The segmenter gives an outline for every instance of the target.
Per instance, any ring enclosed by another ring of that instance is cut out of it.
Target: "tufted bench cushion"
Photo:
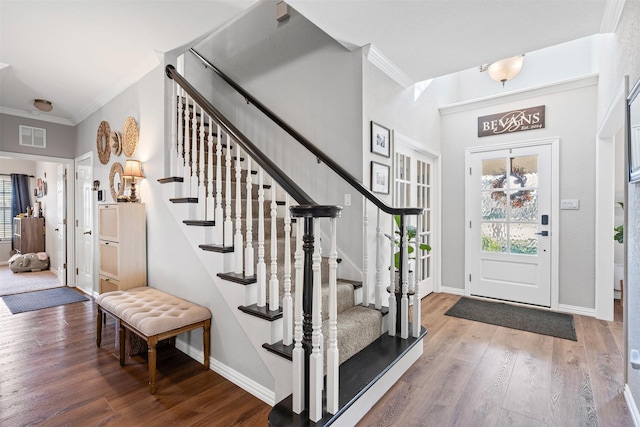
[[[206,320],[211,318],[211,314],[208,309],[166,293],[150,287],[139,287],[123,291],[114,291],[101,294],[96,299],[97,304],[146,336],[151,336]]]
[[[125,327],[146,340],[148,347],[149,380],[150,390],[152,394],[156,392],[156,344],[161,340],[174,337],[182,333],[198,328],[203,327],[204,367],[209,368],[211,312],[206,308],[150,287],[139,287],[133,289],[103,293],[95,299],[97,307],[97,317],[96,321],[97,331],[96,344],[100,346],[102,333],[103,313],[109,314],[119,320],[120,348],[120,364],[124,367],[125,351]]]

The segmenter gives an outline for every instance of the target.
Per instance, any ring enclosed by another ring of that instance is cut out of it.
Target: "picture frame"
[[[640,182],[640,79],[632,89],[627,99],[627,120],[628,126],[627,131],[628,161],[629,183],[635,183]]]
[[[371,121],[371,152],[388,158],[390,157],[391,149],[390,151],[391,141],[391,133],[390,129]]]
[[[370,187],[372,192],[383,194],[389,194],[390,187],[389,183],[390,175],[390,168],[388,165],[382,164],[371,160],[371,182]]]

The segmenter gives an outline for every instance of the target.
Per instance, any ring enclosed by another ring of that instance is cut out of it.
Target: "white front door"
[[[419,217],[420,225],[416,221],[416,217],[408,217],[408,224],[417,227],[419,234],[416,238],[417,242],[428,244],[434,248],[432,223],[433,219],[433,159],[419,152],[409,145],[399,143],[400,139],[396,136],[396,144],[394,152],[394,207],[419,207],[424,209],[424,214]],[[421,298],[434,291],[433,261],[431,252],[416,250],[411,255],[410,266]]]
[[[76,161],[76,209],[75,239],[76,257],[76,286],[86,293],[93,295],[94,282],[93,277],[93,214],[92,191],[92,157],[88,156]]]
[[[469,293],[473,295],[549,307],[551,303],[551,227],[552,173],[552,145],[535,145],[472,153],[468,155],[467,195],[466,199],[469,222],[467,241]]]
[[[67,285],[67,269],[66,234],[66,223],[67,219],[66,212],[66,207],[67,203],[66,196],[66,187],[67,177],[65,165],[61,164],[57,166],[56,187],[57,202],[56,217],[56,226],[55,230],[56,234],[55,245],[54,249],[57,256],[51,258],[56,260],[54,265],[52,265],[52,269],[57,276],[60,284]]]

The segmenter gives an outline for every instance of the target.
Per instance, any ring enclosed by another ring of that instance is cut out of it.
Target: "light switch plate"
[[[579,200],[577,199],[562,199],[561,202],[561,207],[560,205],[561,210],[578,210],[579,208]]]

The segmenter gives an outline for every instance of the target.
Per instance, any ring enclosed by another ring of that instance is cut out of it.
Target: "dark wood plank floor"
[[[425,339],[423,355],[361,421],[359,426],[569,426],[634,426],[624,399],[622,331],[622,307],[616,305],[616,322],[607,322],[588,317],[574,315],[578,342],[509,329],[443,315],[460,297],[447,294],[433,294],[422,300],[423,323],[430,331]]]
[[[444,312],[460,297],[435,293],[422,301],[423,323],[429,329],[422,357],[360,422],[359,426],[597,426],[632,426],[623,397],[621,322],[606,322],[575,315],[578,343],[445,316]],[[95,347],[95,312],[93,301],[14,315],[0,301],[0,426],[164,426],[256,426],[265,425],[270,407],[177,350],[165,347],[158,352],[158,394],[148,394],[146,359],[137,355],[121,369],[115,354],[113,321],[107,322],[102,348]]]

